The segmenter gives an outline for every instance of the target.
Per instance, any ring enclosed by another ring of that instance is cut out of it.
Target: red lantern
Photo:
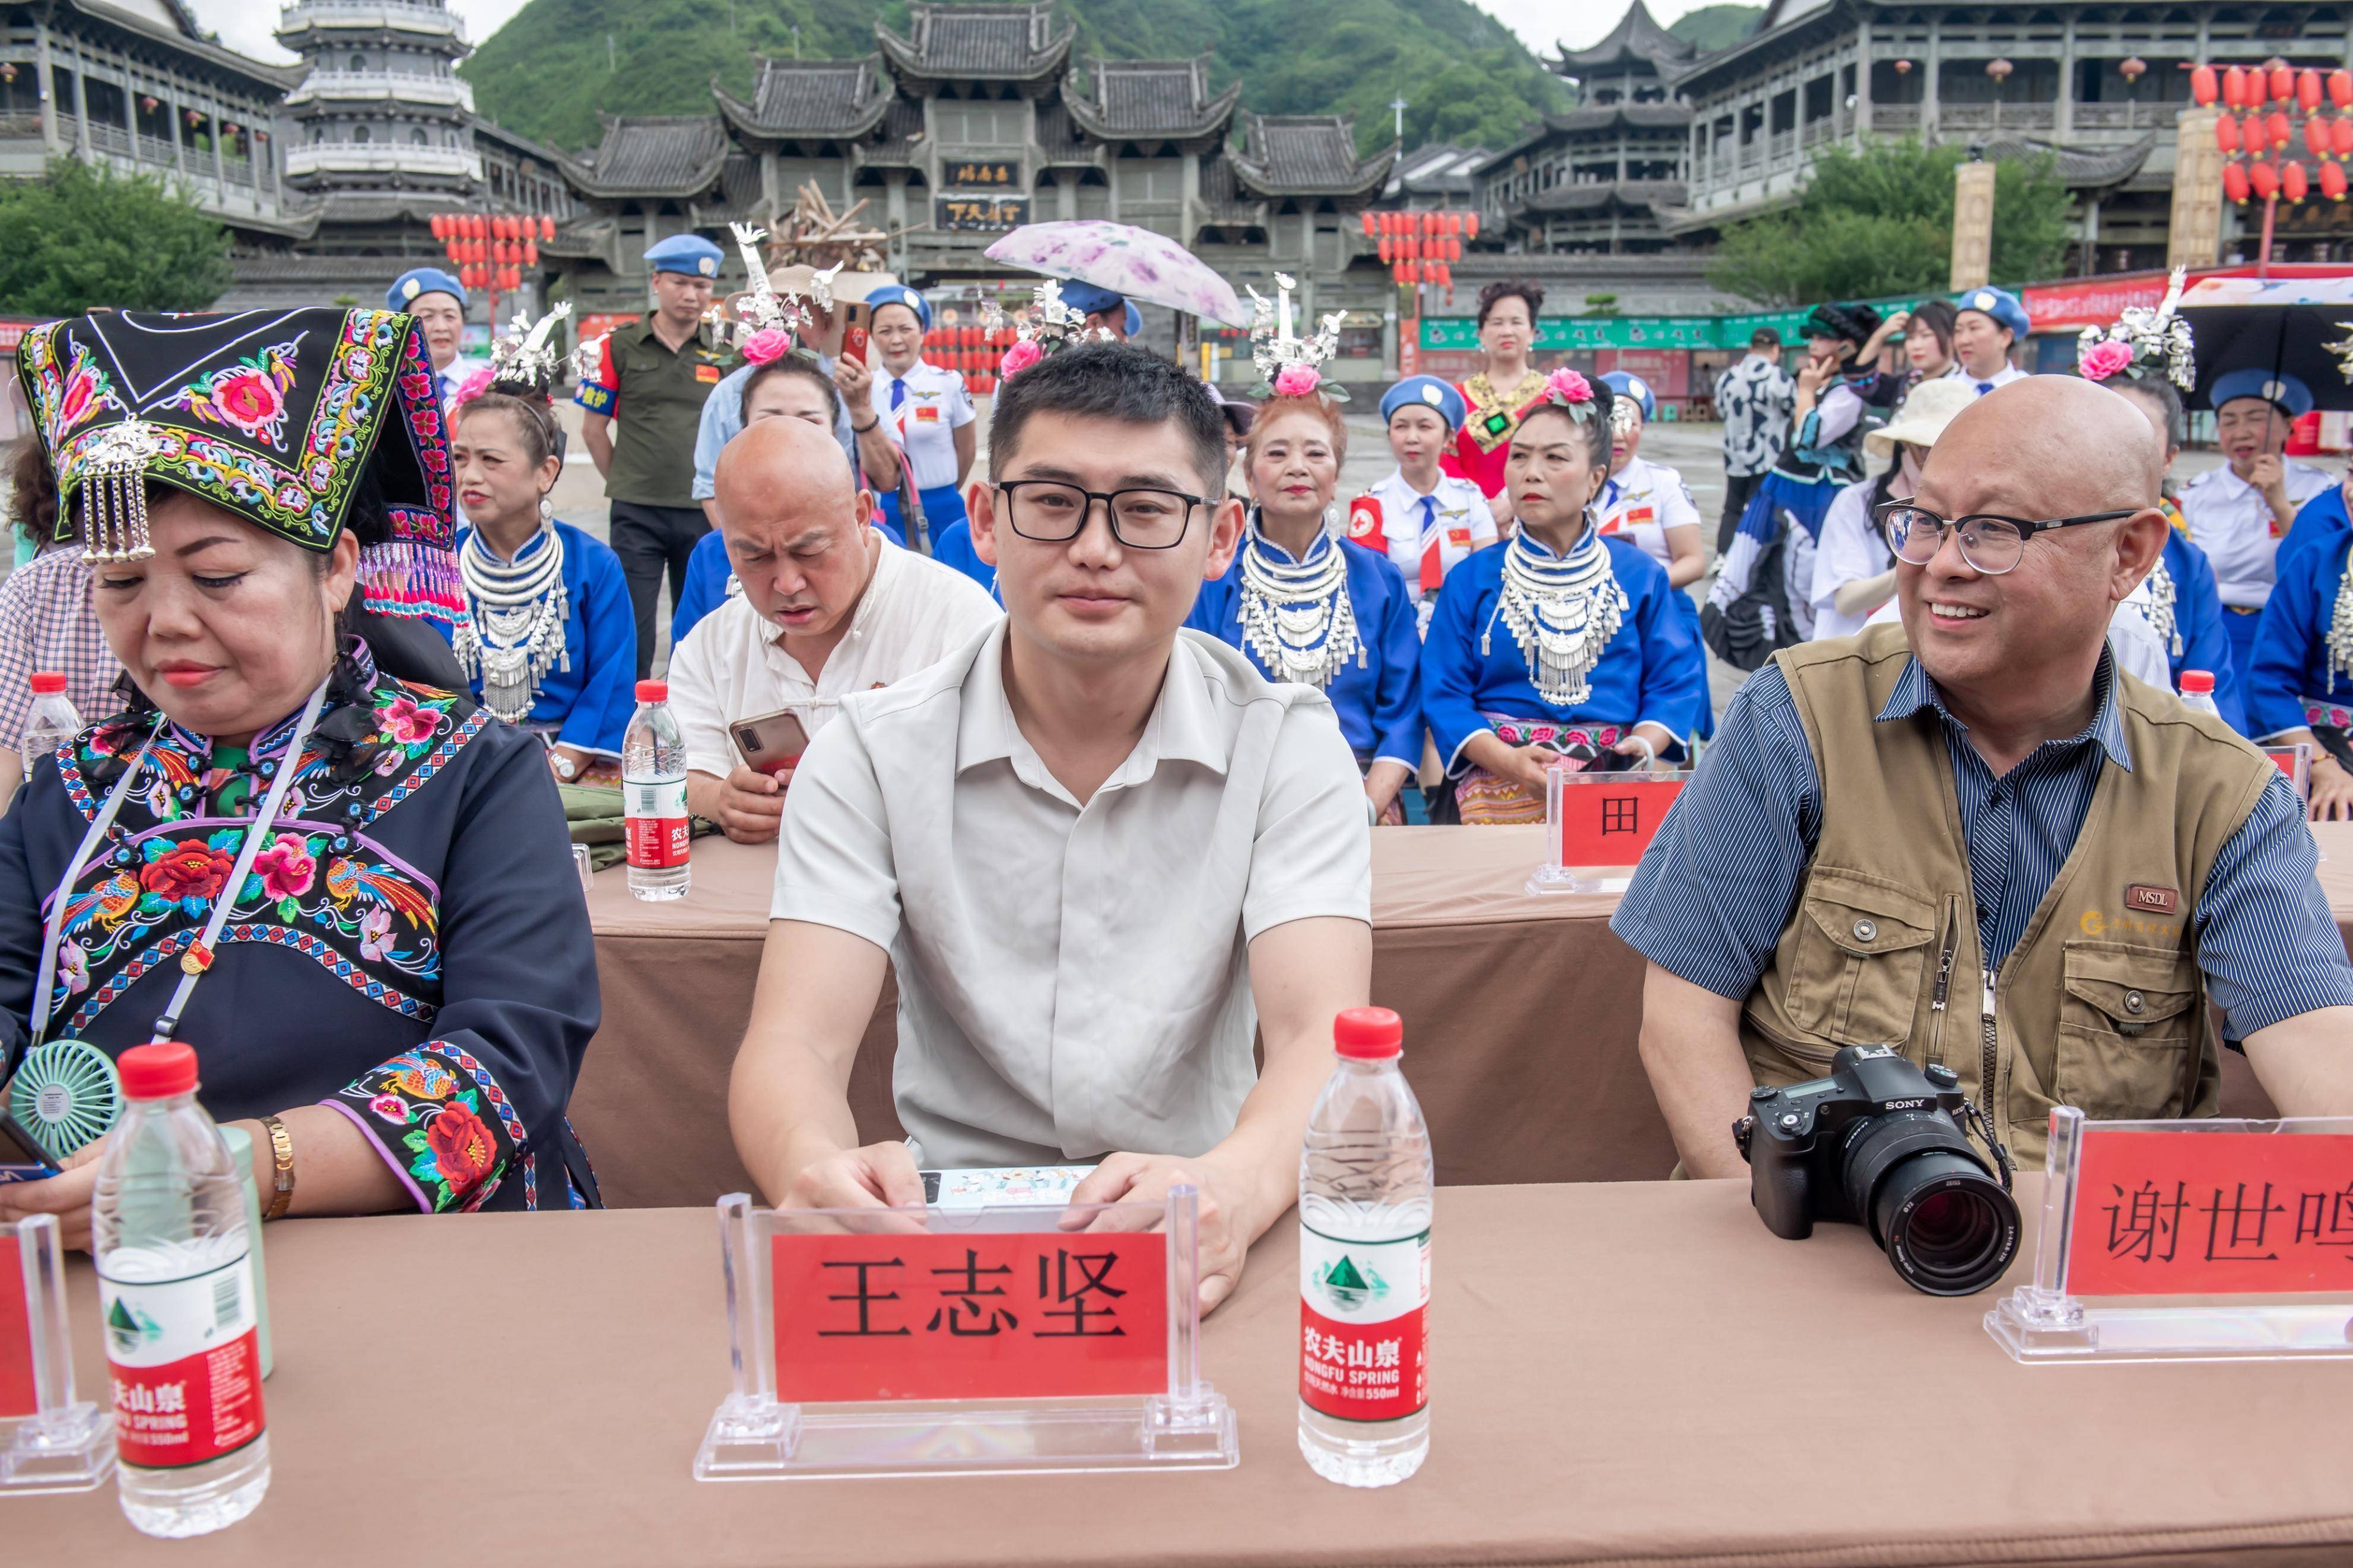
[[[2282,196],[2291,204],[2300,204],[2309,192],[2308,175],[2301,162],[2290,161],[2283,166],[2280,176]]]
[[[1475,242],[1478,236],[1480,220],[1476,211],[1465,213],[1465,237]]]
[[[2335,156],[2340,159],[2353,159],[2353,120],[2339,118],[2330,123],[2330,148]]]
[[[2147,61],[2134,55],[2120,62],[2118,68],[2121,75],[2130,83],[2136,83],[2148,69]]]
[[[542,214],[539,218],[540,238],[543,243],[552,242],[556,236],[556,224],[553,216]]]
[[[2222,171],[2222,185],[2226,198],[2234,204],[2242,205],[2248,201],[2250,194],[2250,183],[2244,163],[2235,161],[2224,164]]]
[[[2280,184],[2277,169],[2268,162],[2254,163],[2249,173],[2249,184],[2253,195],[2258,198],[2268,201],[2275,197],[2279,192]]]
[[[1409,286],[1416,286],[1419,281],[1420,270],[1417,263],[1409,260],[1403,265],[1403,276],[1405,283]]]
[[[2327,122],[2316,116],[2306,120],[2304,127],[2304,139],[2306,150],[2315,159],[2327,157],[2329,148],[2329,128]]]
[[[140,101],[143,110],[151,114],[154,112],[160,101],[153,94],[142,95]],[[13,66],[9,73],[9,79],[13,79]]]
[[[1368,209],[1360,214],[1360,219],[1363,236],[1373,238],[1375,224],[1373,213]]]
[[[461,259],[459,251],[459,242],[453,238],[444,242],[446,258],[454,266]]]
[[[438,241],[444,239],[446,226],[443,215],[437,213],[430,216],[428,222],[428,228],[433,237]]]
[[[2348,180],[2344,165],[2337,163],[2327,163],[2321,165],[2318,183],[2321,194],[2333,202],[2344,201],[2347,193]]]
[[[2268,68],[2268,87],[2270,99],[2284,103],[2291,100],[2295,90],[2294,71],[2283,62],[2274,60]]]
[[[2292,129],[2288,117],[2284,111],[2274,110],[2268,116],[2267,126],[2270,142],[2274,150],[2283,149],[2289,145],[2292,136]]]
[[[2338,110],[2353,109],[2353,70],[2338,68],[2328,74],[2326,84],[2329,100]]]
[[[479,241],[486,238],[488,235],[487,222],[483,216],[479,214],[471,214],[468,216],[469,231],[472,237]]]
[[[537,244],[533,240],[526,239],[522,246],[522,258],[524,265],[535,268],[539,263],[539,256]]]
[[[1899,58],[1894,62],[1893,68],[1899,77],[1907,76],[1914,68],[1913,62],[1907,58]]]
[[[2247,73],[2241,68],[2232,65],[2223,73],[2221,86],[2222,101],[2233,109],[2246,107],[2248,90]]]
[[[2218,147],[2226,156],[2234,155],[2242,150],[2239,124],[2235,118],[2227,114],[2218,117],[2215,125],[2215,137]]]
[[[1449,242],[1447,260],[1451,262],[1461,258],[1463,248],[1460,238],[1451,238]]]
[[[1391,241],[1384,236],[1378,239],[1377,247],[1378,257],[1383,265],[1391,265],[1394,258]]]
[[[2322,100],[2323,92],[2320,73],[2316,69],[2307,68],[2297,72],[2295,81],[2295,100],[2300,110],[2308,114],[2316,110]]]

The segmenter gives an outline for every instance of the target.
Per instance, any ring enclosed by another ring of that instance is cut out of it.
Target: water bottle
[[[663,900],[685,898],[691,884],[689,815],[686,801],[686,755],[681,733],[667,704],[667,683],[643,679],[635,686],[638,706],[624,736],[623,763],[628,877],[630,894],[638,900]]]
[[[2183,705],[2189,710],[2220,717],[2219,710],[2213,699],[2214,677],[2211,672],[2185,668],[2179,679],[2179,697]]]
[[[67,678],[62,672],[37,671],[29,677],[34,700],[18,748],[26,773],[29,773],[35,762],[78,735],[84,724],[66,693]]]
[[[233,1156],[218,1128],[196,1100],[196,1057],[186,1044],[164,1043],[126,1049],[117,1062],[127,1109],[100,1156],[93,1207],[93,1240],[117,1429],[119,1501],[130,1522],[150,1536],[181,1538],[216,1531],[243,1519],[262,1500],[270,1476],[250,1229]]]
[[[1312,1110],[1304,1140],[1300,1174],[1301,1348],[1299,1445],[1311,1468],[1327,1479],[1353,1487],[1379,1487],[1401,1482],[1420,1468],[1429,1447],[1426,1314],[1430,1285],[1430,1233],[1434,1176],[1427,1125],[1399,1068],[1403,1027],[1394,1011],[1366,1007],[1344,1010],[1334,1020],[1337,1066]]]

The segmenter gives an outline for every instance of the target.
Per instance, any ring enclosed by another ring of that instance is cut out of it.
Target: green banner
[[[1793,310],[1714,316],[1588,316],[1544,318],[1538,321],[1536,353],[1599,349],[1745,349],[1756,330],[1770,326],[1787,342],[1795,340],[1810,310]],[[1424,351],[1475,352],[1478,347],[1474,318],[1423,318],[1419,343]],[[1870,301],[1883,316],[1894,309],[1907,308],[1914,302],[1907,299]]]

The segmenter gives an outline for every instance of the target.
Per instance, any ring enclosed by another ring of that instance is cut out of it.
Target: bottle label
[[[99,1277],[121,1462],[144,1468],[179,1468],[216,1459],[255,1442],[265,1429],[257,1312],[249,1253],[240,1253],[233,1261],[202,1274],[169,1282],[123,1282]]]
[[[1348,1242],[1327,1237],[1303,1225],[1301,1234],[1301,1398],[1312,1408],[1328,1416],[1371,1422],[1393,1420],[1419,1413],[1428,1403],[1426,1317],[1430,1279],[1430,1234],[1426,1230],[1415,1237],[1382,1242]]]
[[[649,868],[666,868],[689,864],[691,832],[688,816],[686,783],[682,777],[676,780],[625,781],[626,854],[628,866]]]

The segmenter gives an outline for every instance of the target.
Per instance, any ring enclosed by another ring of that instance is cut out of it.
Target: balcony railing
[[[319,142],[290,148],[285,154],[285,173],[290,176],[335,172],[402,172],[481,180],[483,175],[480,155],[460,149],[373,142]]]
[[[386,0],[310,0],[288,7],[281,13],[278,30],[285,34],[312,25],[327,27],[380,26],[449,37],[462,43],[468,38],[461,20],[440,6]]]
[[[1768,144],[1769,163],[1778,166],[1793,158],[1796,148],[1796,133],[1793,130],[1771,132]]]
[[[1945,103],[1938,106],[1937,118],[1940,130],[2048,130],[2055,124],[2055,103]]]
[[[1871,110],[1873,126],[1875,131],[1895,132],[1918,129],[1922,122],[1922,106],[1916,103],[1874,103]]]
[[[2076,103],[2073,110],[2073,124],[2076,130],[2135,130],[2156,127],[2168,122],[2167,118],[2181,106],[2126,101],[2123,103]]]
[[[286,99],[290,105],[322,99],[376,99],[459,107],[471,113],[475,106],[471,85],[459,79],[379,71],[361,72],[314,70]]]
[[[42,121],[38,112],[0,113],[0,140],[38,139],[42,134]]]

